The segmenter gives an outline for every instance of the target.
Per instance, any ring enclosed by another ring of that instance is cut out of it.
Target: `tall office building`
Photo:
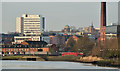
[[[40,36],[43,31],[44,33],[45,25],[45,17],[44,17],[41,15],[31,15],[23,14],[22,17],[17,17],[16,20],[16,31],[17,33],[21,33],[27,36]]]
[[[22,33],[23,31],[23,24],[22,23],[23,21],[21,17],[17,17],[16,20],[16,32],[18,33]]]

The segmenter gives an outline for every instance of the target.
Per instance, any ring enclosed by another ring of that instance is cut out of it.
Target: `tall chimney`
[[[106,20],[106,2],[101,2],[101,20],[100,24],[101,22],[100,27],[100,40],[104,41],[105,39],[105,32]]]

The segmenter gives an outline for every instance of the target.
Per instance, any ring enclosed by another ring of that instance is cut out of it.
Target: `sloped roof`
[[[30,44],[37,45],[35,44],[43,45],[41,44],[46,45],[49,43],[42,41],[26,41],[30,46]]]

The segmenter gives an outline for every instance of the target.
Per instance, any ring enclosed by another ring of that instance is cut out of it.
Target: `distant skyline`
[[[45,2],[47,3],[41,2],[10,2],[4,2],[6,3],[2,3],[2,32],[15,32],[16,26],[16,17],[21,17],[23,13],[28,14],[40,14],[45,16],[46,18],[46,30],[50,31],[51,30],[61,30],[63,29],[65,25],[75,26],[77,28],[81,27],[85,27],[90,26],[93,21],[94,26],[99,28],[100,26],[100,2],[75,2],[71,3],[67,2]],[[111,23],[111,22],[116,23],[118,22],[118,3],[116,2],[110,2],[108,3],[107,4],[107,25]]]

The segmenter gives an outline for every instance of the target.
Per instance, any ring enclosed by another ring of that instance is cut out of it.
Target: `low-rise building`
[[[14,36],[18,36],[20,34],[16,33],[9,33],[3,34],[5,33],[1,34],[0,35],[0,41],[1,45],[12,45],[12,43],[14,40]]]
[[[71,38],[75,41],[77,42],[78,40],[81,36],[75,35],[73,35],[69,37],[65,43],[67,44],[70,38]]]
[[[24,41],[40,41],[40,36],[16,36],[15,35],[13,44],[19,44],[23,42]]]
[[[112,38],[116,38],[120,36],[120,25],[117,25],[114,24],[106,26],[105,31],[105,37],[109,39]]]
[[[92,25],[88,27],[85,27],[81,30],[86,33],[90,33],[95,31],[95,29],[93,25],[92,23]]]
[[[2,48],[0,48],[1,50],[1,54],[8,54],[6,55],[12,54],[10,55],[15,54],[47,54],[49,51],[49,47],[47,47],[47,43],[43,41],[25,41],[20,44],[17,44],[9,46],[2,46]]]
[[[37,47],[33,48],[23,47],[13,47],[15,48],[11,47],[6,47],[4,48],[5,47],[1,48],[2,50],[1,49],[2,53],[0,53],[1,54],[12,54],[10,55],[15,54],[44,54],[42,53],[47,54],[48,51],[49,53],[49,48],[44,47],[42,48]]]
[[[50,38],[50,44],[54,44],[59,45],[65,44],[65,37],[61,35],[56,35],[54,36],[49,36]]]

